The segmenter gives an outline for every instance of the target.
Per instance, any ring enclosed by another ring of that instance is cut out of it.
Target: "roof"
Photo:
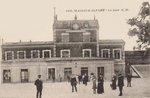
[[[115,43],[119,44],[117,43],[124,44],[125,44],[124,40],[120,39],[102,39],[104,40],[99,40],[99,44],[117,44]]]
[[[53,41],[37,41],[33,42],[29,41],[31,42],[7,42],[2,45],[8,45],[6,46],[10,45],[12,46],[15,45],[13,46],[22,45],[53,45]]]
[[[80,28],[84,28],[84,24],[86,23],[90,25],[89,26],[88,28],[99,27],[98,20],[58,20],[54,22],[53,26],[57,28],[67,28],[65,29],[73,27],[72,26],[72,24],[77,23],[79,24]]]

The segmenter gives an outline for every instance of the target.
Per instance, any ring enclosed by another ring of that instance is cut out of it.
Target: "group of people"
[[[122,74],[119,74],[118,78],[118,82],[119,92],[120,90],[119,96],[122,96],[123,95],[122,91],[123,91],[124,82],[124,78]],[[117,79],[116,75],[113,75],[112,80],[112,84],[110,85],[113,90],[115,90],[117,87],[116,83]],[[127,87],[131,87],[131,82],[132,76],[129,72],[127,75]]]
[[[104,79],[102,74],[99,74],[97,83],[96,81],[96,77],[93,75],[91,79],[92,79],[92,84],[93,94],[96,94],[96,90],[97,90],[97,94],[101,94],[104,93]],[[71,84],[72,88],[72,92],[74,92],[74,88],[77,93],[77,84],[79,81],[79,85],[82,79],[83,83],[83,85],[84,83],[86,87],[87,86],[88,78],[87,74],[86,74],[81,77],[82,76],[78,77],[78,81],[77,82],[77,77],[73,74],[68,78],[70,78],[69,81]],[[38,79],[36,80],[34,84],[35,84],[37,89],[36,98],[41,98],[42,95],[43,83],[41,79],[41,75],[38,75]],[[120,90],[119,96],[122,96],[123,94],[122,92],[124,84],[124,78],[122,74],[119,74],[118,77],[118,82],[119,92]],[[113,90],[115,90],[117,87],[116,83],[117,79],[116,75],[115,74],[112,78],[112,84],[110,85]],[[127,87],[131,87],[131,78],[132,78],[131,74],[127,74]]]

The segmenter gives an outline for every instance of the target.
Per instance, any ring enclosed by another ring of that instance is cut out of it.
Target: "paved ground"
[[[71,88],[70,83],[64,82],[60,82],[62,83],[55,82],[57,83],[44,83],[44,86],[42,98],[118,98],[121,96],[118,96],[119,92],[118,87],[117,90],[111,90],[110,86],[110,82],[105,82],[104,85],[104,94],[93,94],[92,88],[92,84],[91,86],[89,82],[88,85],[88,86],[81,84],[77,86],[78,88],[78,92],[73,93],[71,92]],[[1,84],[0,87],[0,98],[35,98],[36,89],[33,83],[19,83],[17,84]],[[126,79],[125,82],[124,80],[125,84],[123,92],[124,90],[124,95],[120,97],[125,98],[150,98],[150,78],[142,78],[144,79],[138,78],[134,78],[132,81],[132,87],[126,87]]]

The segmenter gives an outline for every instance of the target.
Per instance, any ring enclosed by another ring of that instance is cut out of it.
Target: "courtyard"
[[[54,82],[56,83],[48,82],[44,82],[43,87],[43,91],[42,98],[120,98],[118,97],[127,98],[150,98],[150,82],[149,84],[150,78],[133,78],[132,81],[132,87],[127,87],[127,83],[126,78],[124,81],[125,85],[123,91],[123,96],[117,96],[119,95],[119,91],[117,86],[117,90],[112,90],[110,87],[111,82],[104,82],[104,94],[93,94],[92,88],[92,84],[90,84],[90,82],[89,81],[87,86],[86,86],[82,84],[83,83],[77,85],[78,91],[78,92],[71,93],[71,87],[70,83],[66,82]],[[0,85],[0,98],[36,98],[36,88],[34,84],[35,83],[12,83],[10,84],[6,83]]]

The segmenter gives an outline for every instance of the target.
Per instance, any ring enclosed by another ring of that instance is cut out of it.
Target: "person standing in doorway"
[[[73,93],[75,88],[76,91],[77,93],[77,88],[76,84],[77,86],[77,81],[75,76],[73,75],[75,74],[72,74],[70,82],[71,82],[72,90]]]
[[[131,87],[131,82],[132,76],[129,72],[127,75],[127,87]]]
[[[104,93],[104,85],[103,87],[104,82],[103,75],[101,73],[98,78],[98,82],[97,93],[100,94]]]
[[[35,84],[37,89],[36,98],[41,98],[42,94],[43,84],[43,82],[41,78],[41,75],[38,75],[38,79],[36,80],[34,84]],[[40,94],[40,95],[39,96],[39,94]]]
[[[122,96],[123,95],[122,91],[123,91],[124,82],[124,78],[122,74],[120,73],[118,77],[118,85],[120,93],[119,96]]]

